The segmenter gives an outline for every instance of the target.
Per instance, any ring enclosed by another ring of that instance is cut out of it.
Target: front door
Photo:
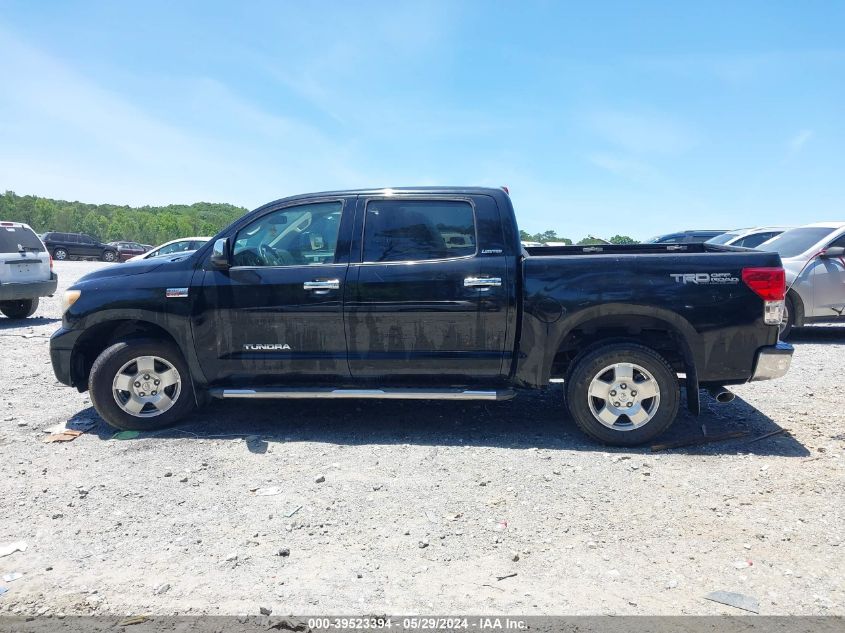
[[[358,245],[356,262],[350,265],[345,310],[351,376],[380,383],[405,382],[423,386],[430,383],[463,384],[488,381],[502,377],[509,301],[507,259],[503,254],[502,239],[495,239],[491,249],[484,232],[502,233],[495,200],[487,196],[459,199],[436,197],[421,199],[398,197],[360,199],[357,225]]]
[[[342,306],[342,295],[348,268],[344,255],[339,256],[338,239],[346,200],[327,200],[319,202],[293,205],[268,211],[240,229],[233,237],[230,270],[201,270],[202,279],[194,304],[194,334],[197,353],[207,380],[212,383],[285,384],[323,379],[331,382],[348,378]]]
[[[101,255],[101,251],[96,242],[89,235],[79,234],[79,248],[81,256],[88,257],[98,257]]]

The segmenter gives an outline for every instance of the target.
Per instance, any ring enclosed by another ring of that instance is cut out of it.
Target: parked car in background
[[[786,273],[787,290],[784,315],[780,330],[780,338],[784,340],[788,337],[793,327],[820,322],[845,322],[845,222],[823,222],[808,225],[786,231],[759,246],[758,250],[777,252],[780,256]]]
[[[52,255],[54,259],[61,261],[69,259],[96,259],[108,262],[114,262],[118,260],[118,250],[114,247],[100,242],[87,234],[77,233],[49,232],[44,234],[43,241],[48,250]]]
[[[718,244],[749,248],[755,248],[761,244],[779,235],[793,227],[755,227],[757,228],[736,229],[722,234],[707,240],[707,243],[714,244]]]
[[[0,221],[0,311],[9,318],[16,319],[26,318],[34,314],[39,304],[39,298],[43,296],[52,296],[57,286],[57,277],[53,271],[52,261],[45,245],[29,226],[21,223]]]
[[[706,242],[712,238],[727,232],[724,230],[686,230],[657,236],[645,241],[646,244],[668,244],[695,243]]]
[[[124,262],[138,255],[142,255],[151,249],[152,247],[135,242],[125,241],[117,241],[108,243],[109,246],[112,246],[118,250],[118,257],[121,262]]]
[[[196,250],[209,241],[211,237],[189,237],[176,239],[165,243],[143,254],[130,258],[129,261],[133,261],[186,252],[191,252]]]

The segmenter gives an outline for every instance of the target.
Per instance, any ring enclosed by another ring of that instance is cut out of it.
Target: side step
[[[494,390],[474,390],[452,389],[431,390],[421,389],[347,389],[325,388],[279,388],[267,387],[248,389],[211,389],[209,392],[212,397],[224,399],[237,398],[266,399],[302,399],[311,398],[334,399],[346,398],[369,399],[407,399],[430,400],[489,400],[500,401],[512,399],[516,394],[512,389]]]

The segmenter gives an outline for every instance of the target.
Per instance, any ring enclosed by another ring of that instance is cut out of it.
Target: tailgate
[[[0,283],[6,284],[11,283],[26,283],[50,280],[49,255],[45,253],[32,253],[22,254],[14,253],[0,254],[2,261],[0,268]]]

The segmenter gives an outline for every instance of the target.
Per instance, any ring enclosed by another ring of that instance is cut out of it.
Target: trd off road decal
[[[739,278],[728,272],[722,273],[673,273],[669,275],[678,283],[683,284],[710,285],[731,285],[739,283]]]

